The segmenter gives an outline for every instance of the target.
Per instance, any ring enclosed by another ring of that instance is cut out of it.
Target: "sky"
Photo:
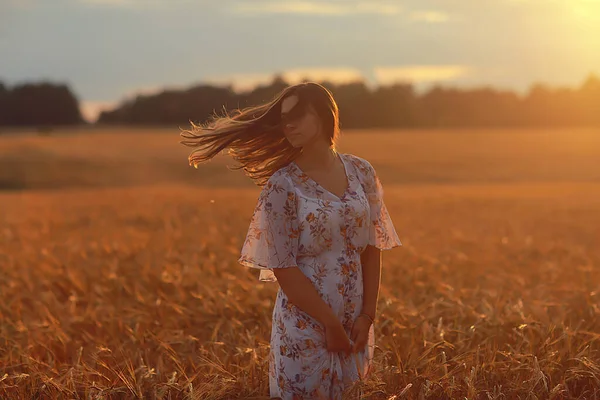
[[[327,80],[339,83],[362,79],[371,87],[399,82],[411,82],[419,93],[437,84],[451,87],[470,88],[487,85],[524,94],[535,83],[577,88],[592,72],[600,77],[600,0],[219,0],[0,0],[0,81],[9,86],[27,82],[67,83],[79,100],[85,117],[92,121],[102,109],[109,109],[138,94],[151,94],[167,89],[183,89],[203,83],[232,84],[236,90],[247,90],[258,84],[268,83],[276,73],[292,84],[302,79]]]

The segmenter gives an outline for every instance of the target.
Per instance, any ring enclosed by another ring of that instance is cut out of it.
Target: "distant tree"
[[[66,85],[62,84],[40,83],[28,83],[18,85],[9,90],[2,85],[0,92],[0,100],[2,104],[0,118],[3,125],[24,126],[32,125],[37,126],[79,124],[83,121],[76,98]]]
[[[594,74],[590,74],[580,87],[578,92],[579,102],[582,112],[582,119],[589,124],[600,126],[600,79]]]
[[[436,85],[420,96],[416,95],[411,83],[398,83],[371,90],[363,80],[340,84],[320,82],[334,94],[340,110],[340,120],[342,128],[456,127],[600,125],[600,80],[594,75],[590,75],[578,89],[564,88],[552,88],[540,83],[533,84],[527,95],[522,98],[512,91],[502,91],[489,86],[465,89]],[[201,124],[216,115],[268,101],[290,84],[278,73],[271,82],[240,93],[234,91],[231,86],[219,87],[203,84],[181,91],[172,90],[149,96],[140,96],[124,102],[113,110],[102,112],[98,123],[188,125],[189,121]]]
[[[9,93],[8,89],[4,84],[3,82],[0,82],[0,126],[3,125],[7,125],[8,119],[8,93]]]
[[[368,107],[368,110],[373,127],[396,127],[400,126],[411,127],[418,125],[417,116],[417,106],[418,100],[415,95],[412,84],[397,83],[390,86],[380,86],[371,96],[371,101]]]
[[[340,124],[342,128],[368,128],[373,121],[369,117],[371,107],[372,94],[364,81],[358,81],[341,84],[335,87],[332,92],[338,104],[340,116]]]

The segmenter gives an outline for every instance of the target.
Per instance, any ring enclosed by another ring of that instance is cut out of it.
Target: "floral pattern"
[[[275,172],[260,193],[241,252],[239,263],[245,266],[260,269],[259,281],[275,282],[276,278],[272,270],[278,268],[298,267],[311,281],[322,298],[336,313],[349,337],[353,322],[361,311],[363,291],[362,269],[360,255],[367,245],[388,250],[401,244],[383,199],[383,188],[374,168],[367,160],[351,154],[338,153],[346,172],[348,187],[340,197],[323,188],[306,174],[293,162]],[[367,346],[357,354],[329,353],[326,348],[324,328],[318,321],[289,301],[285,293],[279,288],[273,309],[269,361],[269,384],[271,397],[286,399],[340,399],[343,391],[354,382],[367,376],[373,359],[374,332],[371,326]]]

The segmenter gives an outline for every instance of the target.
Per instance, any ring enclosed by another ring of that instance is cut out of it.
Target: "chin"
[[[291,138],[291,141],[289,138],[288,141],[293,147],[302,147],[302,141],[298,140],[298,138]]]

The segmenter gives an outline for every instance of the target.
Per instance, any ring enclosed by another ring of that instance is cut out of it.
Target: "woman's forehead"
[[[299,97],[296,95],[292,95],[287,97],[282,101],[281,106],[281,113],[283,114],[287,113],[295,107],[300,101]]]

